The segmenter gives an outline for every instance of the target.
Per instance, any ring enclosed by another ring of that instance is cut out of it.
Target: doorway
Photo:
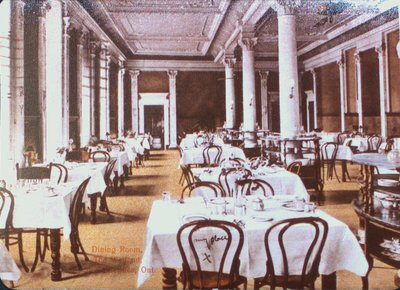
[[[160,105],[147,105],[145,106],[144,107],[144,129],[146,133],[150,132],[151,136],[155,139],[159,138],[161,141],[161,146],[164,147],[164,106]]]

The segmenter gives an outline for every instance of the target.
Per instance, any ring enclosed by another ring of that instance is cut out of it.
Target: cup
[[[170,202],[171,200],[171,193],[169,192],[163,192],[162,195],[162,200],[165,202]]]

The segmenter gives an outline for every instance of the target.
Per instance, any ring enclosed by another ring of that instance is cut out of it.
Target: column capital
[[[99,42],[95,40],[91,40],[89,44],[89,49],[90,55],[93,59],[95,56],[97,51],[100,46],[100,43]]]
[[[81,30],[76,30],[76,35],[77,45],[79,46],[83,46],[85,40],[87,33],[86,35],[85,31]]]
[[[268,80],[268,77],[270,72],[268,71],[259,71],[259,73],[261,80]]]
[[[128,70],[129,74],[133,80],[134,78],[136,81],[138,77],[140,73],[140,72],[139,70]]]
[[[240,38],[238,42],[242,49],[242,50],[247,51],[253,51],[255,46],[256,46],[258,38],[254,37],[252,38]]]
[[[125,73],[126,67],[126,62],[124,60],[120,60],[119,58],[118,62],[118,66],[119,70],[123,75]]]
[[[99,46],[101,51],[106,53],[106,54],[108,53],[108,49],[110,45],[109,42],[103,41],[101,41]]]
[[[178,73],[178,71],[176,70],[170,70],[168,71],[167,72],[167,73],[169,77],[170,80],[175,80]]]
[[[379,53],[378,54],[378,57],[382,57],[386,49],[385,44],[383,43],[379,46],[375,47],[375,52]]]
[[[310,70],[310,73],[314,76],[312,77],[316,77],[316,72],[314,68]]]
[[[233,55],[229,54],[225,54],[223,60],[223,64],[224,64],[226,68],[233,68],[236,63],[236,59]]]
[[[356,63],[358,66],[361,62],[360,52],[357,50],[354,54],[354,58],[356,62]]]
[[[336,62],[339,67],[339,69],[342,69],[340,70],[344,69],[345,65],[345,63],[343,59],[343,58],[340,59],[336,61],[338,62]]]
[[[275,3],[275,10],[277,11],[278,15],[278,16],[287,15],[295,15],[296,10],[301,4],[301,0],[276,0]]]
[[[37,17],[42,18],[46,17],[46,13],[51,9],[51,6],[49,1],[40,1],[42,2],[37,2],[36,11],[35,10]]]

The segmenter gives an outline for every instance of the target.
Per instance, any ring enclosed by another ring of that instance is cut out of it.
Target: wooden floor
[[[144,168],[134,169],[133,176],[125,182],[126,188],[117,195],[108,197],[108,203],[112,214],[111,218],[102,213],[98,213],[98,221],[96,225],[90,224],[88,214],[80,225],[81,240],[89,256],[90,262],[82,261],[84,270],[78,271],[72,255],[69,250],[70,244],[68,240],[62,240],[61,257],[63,280],[59,282],[50,281],[51,259],[48,252],[44,262],[39,264],[34,274],[22,272],[22,277],[17,286],[23,288],[136,288],[137,273],[141,270],[154,271],[153,275],[141,288],[146,289],[161,289],[161,271],[157,269],[139,269],[140,261],[144,250],[147,218],[153,201],[160,198],[162,191],[170,191],[175,196],[180,195],[181,187],[177,184],[181,173],[178,169],[179,151],[153,151],[150,160],[146,161]],[[344,183],[339,183],[335,180],[326,182],[324,204],[319,207],[349,225],[353,232],[357,231],[358,222],[357,217],[351,207],[351,200],[357,196],[358,185],[355,180],[358,172],[358,165],[349,165],[352,181]],[[370,275],[370,289],[394,289],[394,278],[395,270],[381,263],[376,263]],[[361,278],[347,271],[339,271],[338,276],[338,289],[361,289]],[[25,246],[25,257],[29,265],[33,262],[34,237],[27,234],[24,238]],[[11,251],[15,259],[19,264],[17,251],[14,246]],[[253,288],[252,281],[249,281],[249,289]],[[315,287],[320,288],[320,280]]]

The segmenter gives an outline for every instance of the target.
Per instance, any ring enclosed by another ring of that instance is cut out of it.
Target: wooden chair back
[[[266,231],[264,240],[267,257],[267,271],[264,280],[271,288],[278,287],[297,289],[303,288],[315,282],[319,275],[318,270],[321,258],[321,254],[325,244],[328,232],[328,225],[326,221],[318,217],[303,217],[299,218],[287,219],[275,223]],[[299,250],[300,247],[296,248],[296,257],[297,265],[289,264],[289,258],[288,251],[290,242],[293,248],[293,239],[294,232],[289,232],[297,227],[305,227],[301,229],[302,237],[302,250]],[[275,268],[274,262],[277,263],[279,258],[284,268],[279,269]],[[293,273],[290,267],[294,268],[300,266],[301,273]],[[279,245],[278,249],[274,249],[272,245]],[[305,236],[309,237],[306,242],[304,239]],[[278,250],[281,254],[276,256]]]
[[[223,189],[225,193],[225,196],[230,197],[234,196],[234,192],[236,179],[240,178],[244,179],[249,178],[252,174],[250,170],[243,168],[239,170],[238,170],[234,168],[230,168],[228,169],[222,168],[220,174],[218,178],[218,182]]]
[[[264,180],[258,179],[243,179],[237,181],[239,192],[242,196],[251,195],[263,196],[268,197],[274,196],[275,194],[274,190],[270,183]]]
[[[233,289],[238,274],[240,263],[239,256],[243,246],[244,237],[243,230],[237,225],[228,221],[216,220],[197,220],[183,225],[179,230],[177,234],[177,241],[179,249],[183,262],[182,266],[183,270],[184,279],[189,289],[207,289],[212,288],[223,289]]]
[[[190,197],[191,197],[192,193],[196,193],[197,195],[206,196],[209,198],[221,197],[225,197],[225,193],[223,189],[219,184],[214,182],[196,181],[196,182],[186,185],[183,189],[181,194],[181,198],[182,200],[185,196]]]
[[[298,161],[296,161],[292,162],[292,163],[288,165],[287,169],[288,171],[298,175],[300,175],[302,164],[302,163]]]
[[[67,182],[68,178],[68,169],[62,164],[56,163],[52,163],[52,170],[55,169],[59,172],[56,173],[58,173],[56,177],[57,177],[57,184],[61,183],[60,182],[64,183]]]
[[[210,166],[217,166],[220,162],[220,158],[222,154],[222,148],[219,146],[215,145],[211,145],[203,149],[203,156],[204,164]]]
[[[109,153],[105,151],[95,151],[90,153],[90,158],[93,159],[93,162],[109,162],[111,158]]]
[[[4,187],[0,187],[0,238],[4,238],[4,243],[7,249],[9,248],[9,234],[13,227],[13,220],[14,202],[14,198],[11,192],[5,188]]]

